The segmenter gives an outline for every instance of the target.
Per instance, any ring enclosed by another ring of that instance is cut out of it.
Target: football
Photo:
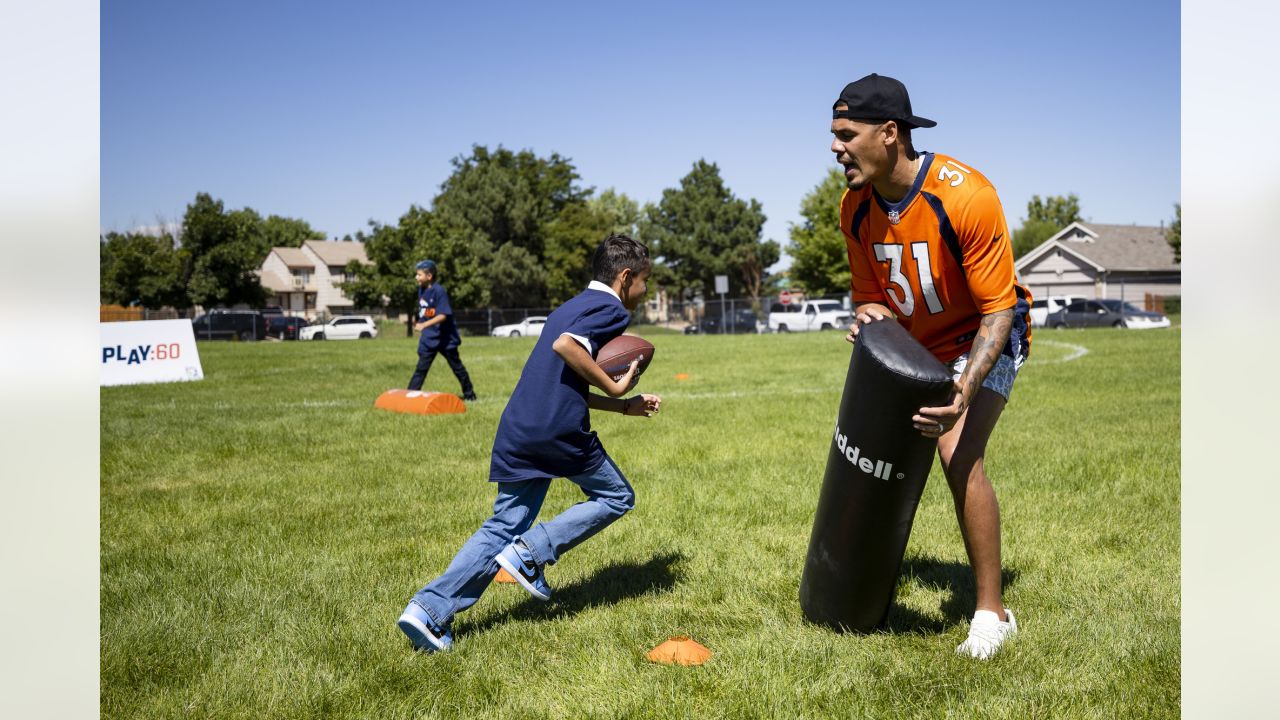
[[[655,348],[652,344],[638,336],[624,334],[605,344],[597,353],[596,364],[608,374],[610,378],[616,381],[626,374],[628,367],[634,359],[639,361],[636,374],[637,379],[644,372],[652,360]]]

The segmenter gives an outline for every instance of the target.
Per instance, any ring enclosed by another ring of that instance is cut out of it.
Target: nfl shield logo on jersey
[[[895,225],[899,224],[900,220],[900,216],[898,211],[888,211],[888,219],[891,224]]]

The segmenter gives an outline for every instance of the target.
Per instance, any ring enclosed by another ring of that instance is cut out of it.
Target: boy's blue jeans
[[[610,457],[606,456],[604,462],[594,471],[568,478],[580,487],[587,496],[586,500],[572,506],[554,518],[531,528],[546,496],[551,480],[543,479],[499,484],[493,513],[463,546],[443,574],[417,592],[412,599],[440,626],[448,627],[454,615],[474,604],[495,576],[499,567],[493,558],[518,536],[522,537],[538,564],[553,564],[564,553],[609,525],[634,507],[635,493]]]

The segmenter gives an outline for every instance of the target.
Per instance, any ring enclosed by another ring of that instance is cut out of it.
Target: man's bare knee
[[[951,457],[950,462],[944,462],[942,466],[949,485],[954,490],[962,490],[975,480],[979,481],[985,477],[983,473],[983,459],[981,455],[975,455],[956,451]]]
[[[940,463],[945,472],[951,464],[956,450],[958,442],[956,438],[952,438],[948,436],[945,436],[939,440],[937,450]]]

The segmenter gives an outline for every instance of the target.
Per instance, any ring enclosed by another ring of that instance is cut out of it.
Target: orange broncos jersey
[[[1014,326],[1004,354],[1025,357],[1030,347],[1030,329],[1027,320],[1031,299],[1030,292],[1016,281],[1011,241],[1002,209],[994,187],[983,175],[945,155],[922,152],[923,163],[914,185],[903,199],[893,204],[880,197],[869,183],[859,191],[846,190],[840,205],[840,226],[846,238],[851,274],[852,298],[855,303],[873,302],[883,304],[895,312],[900,323],[941,361],[948,363],[970,350],[982,315],[1015,308]]]

